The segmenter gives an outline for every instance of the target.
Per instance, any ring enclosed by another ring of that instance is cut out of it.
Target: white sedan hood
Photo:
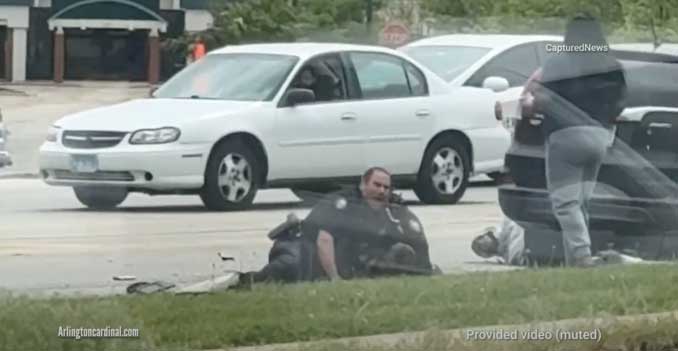
[[[66,130],[124,131],[130,132],[140,129],[156,128],[174,126],[179,126],[183,123],[205,118],[235,114],[259,106],[260,102],[248,102],[190,99],[139,99],[118,104],[84,111],[67,116],[58,121],[54,124]]]

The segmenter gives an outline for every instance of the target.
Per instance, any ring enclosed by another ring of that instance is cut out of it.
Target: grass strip
[[[33,299],[21,296],[1,295],[0,303],[0,350],[149,350],[195,350],[294,342],[416,331],[445,330],[479,326],[521,324],[565,319],[631,315],[678,310],[678,270],[674,264],[610,267],[587,270],[553,269],[490,273],[478,273],[432,277],[417,277],[331,283],[300,284],[287,286],[267,285],[258,286],[250,291],[235,291],[199,296],[177,296],[169,294],[133,296]],[[73,339],[57,337],[58,329],[67,327],[103,328],[108,327],[139,328],[140,337],[132,339]]]

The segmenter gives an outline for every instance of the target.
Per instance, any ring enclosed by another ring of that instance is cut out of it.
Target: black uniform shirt
[[[359,259],[360,254],[370,248],[386,248],[396,243],[393,233],[398,230],[398,223],[393,221],[384,209],[372,209],[362,197],[359,189],[351,189],[330,195],[319,202],[304,221],[303,230],[305,238],[315,244],[320,230],[328,232],[334,238],[335,258],[338,272],[342,278],[348,279],[358,275],[361,263]]]

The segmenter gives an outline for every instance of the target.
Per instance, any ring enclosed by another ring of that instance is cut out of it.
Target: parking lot
[[[8,177],[36,173],[37,151],[50,124],[64,114],[145,95],[148,88],[125,83],[79,83],[59,88],[51,85],[11,86],[18,93],[1,95],[0,102],[7,125],[11,132],[9,147],[16,165],[2,171],[0,182],[0,215],[2,219],[0,235],[0,274],[3,278],[2,287],[16,292],[39,294],[54,292],[69,293],[120,293],[129,282],[117,282],[112,279],[114,275],[133,275],[142,280],[160,279],[175,282],[188,282],[208,277],[224,269],[256,269],[265,263],[271,242],[265,235],[292,211],[302,217],[310,211],[288,190],[264,190],[257,195],[254,208],[250,211],[221,213],[205,211],[198,196],[168,196],[156,197],[132,194],[119,209],[108,211],[88,211],[77,201],[70,188],[46,186],[40,179]],[[419,203],[413,193],[407,191],[403,193],[422,222],[430,240],[432,261],[448,273],[484,269],[505,269],[500,265],[485,264],[471,252],[470,243],[473,237],[485,227],[498,224],[501,218],[496,187],[482,179],[471,186],[459,204],[450,206],[424,205]],[[237,263],[222,263],[217,255],[220,251],[236,257]]]
[[[10,173],[37,173],[38,150],[45,138],[47,129],[52,123],[65,115],[100,106],[108,105],[138,97],[148,94],[149,89],[146,84],[138,84],[123,82],[89,82],[65,83],[61,85],[56,85],[50,82],[33,82],[21,85],[5,85],[0,88],[0,105],[5,121],[6,126],[11,134],[9,138],[8,149],[13,157],[14,165],[7,169],[0,169],[0,175]]]

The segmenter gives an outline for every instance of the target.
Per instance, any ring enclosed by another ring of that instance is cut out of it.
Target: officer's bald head
[[[391,190],[391,174],[386,169],[379,167],[372,167],[365,172],[362,178],[361,185],[361,189],[363,198],[374,207],[380,206],[382,207],[389,201]]]

